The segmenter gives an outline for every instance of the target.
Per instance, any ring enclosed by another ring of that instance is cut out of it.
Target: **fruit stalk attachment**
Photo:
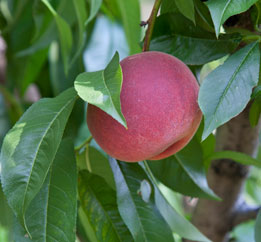
[[[151,13],[149,18],[147,22],[148,26],[145,36],[144,41],[142,52],[150,50],[149,49],[151,39],[155,22],[162,0],[155,0],[155,2]]]

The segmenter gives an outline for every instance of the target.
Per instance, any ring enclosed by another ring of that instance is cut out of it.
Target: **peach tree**
[[[260,202],[261,182],[260,178],[261,154],[259,146],[261,102],[260,60],[261,0],[157,0],[153,1],[125,0],[7,0],[0,0],[0,27],[1,31],[0,54],[0,143],[1,147],[0,164],[1,183],[0,196],[0,241],[7,241],[98,241],[148,241],[152,242],[191,241],[227,241],[232,238],[241,241],[261,241],[261,225]],[[148,16],[141,17],[144,10],[149,9]]]

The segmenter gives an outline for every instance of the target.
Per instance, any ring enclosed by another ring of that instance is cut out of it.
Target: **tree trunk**
[[[208,173],[208,179],[209,185],[220,198],[222,198],[222,202],[202,199],[199,199],[193,214],[192,221],[208,238],[215,242],[227,241],[229,233],[234,226],[255,217],[259,208],[247,206],[242,197],[242,191],[244,187],[244,183],[250,168],[227,159],[223,159],[221,160],[213,161]],[[217,132],[217,143],[216,148],[218,151],[223,150],[230,150],[242,152],[255,157],[258,149],[258,134],[260,127],[260,122],[256,127],[252,128],[249,122],[249,105],[243,112],[218,129]]]

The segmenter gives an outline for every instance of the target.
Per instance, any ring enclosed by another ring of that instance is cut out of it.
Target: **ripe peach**
[[[197,129],[201,120],[202,114],[198,106],[197,100],[199,87],[195,78],[187,66],[178,59],[170,55],[164,53],[151,51],[140,53],[126,58],[120,62],[123,73],[123,83],[120,98],[121,100],[122,112],[126,119],[128,128],[126,129],[110,116],[100,109],[92,105],[88,105],[87,114],[87,124],[94,138],[101,148],[111,156],[122,161],[135,162],[147,159],[152,160],[156,160],[165,158],[177,152],[185,146],[193,136]]]

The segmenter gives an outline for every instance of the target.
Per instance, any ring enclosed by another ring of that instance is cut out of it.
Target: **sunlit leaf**
[[[77,96],[73,88],[71,88],[55,98],[42,99],[30,107],[12,129],[8,133],[4,140],[0,156],[2,172],[2,182],[4,192],[12,209],[18,217],[21,224],[25,226],[25,213],[29,205],[42,186],[51,165],[53,161],[58,148],[68,119]]]
[[[199,98],[199,104],[204,116],[204,130],[202,138],[203,140],[215,129],[240,113],[246,106],[250,99],[253,87],[257,85],[259,76],[260,56],[259,47],[259,43],[252,43],[241,49],[227,59],[224,64],[218,67],[207,76],[200,87]]]

